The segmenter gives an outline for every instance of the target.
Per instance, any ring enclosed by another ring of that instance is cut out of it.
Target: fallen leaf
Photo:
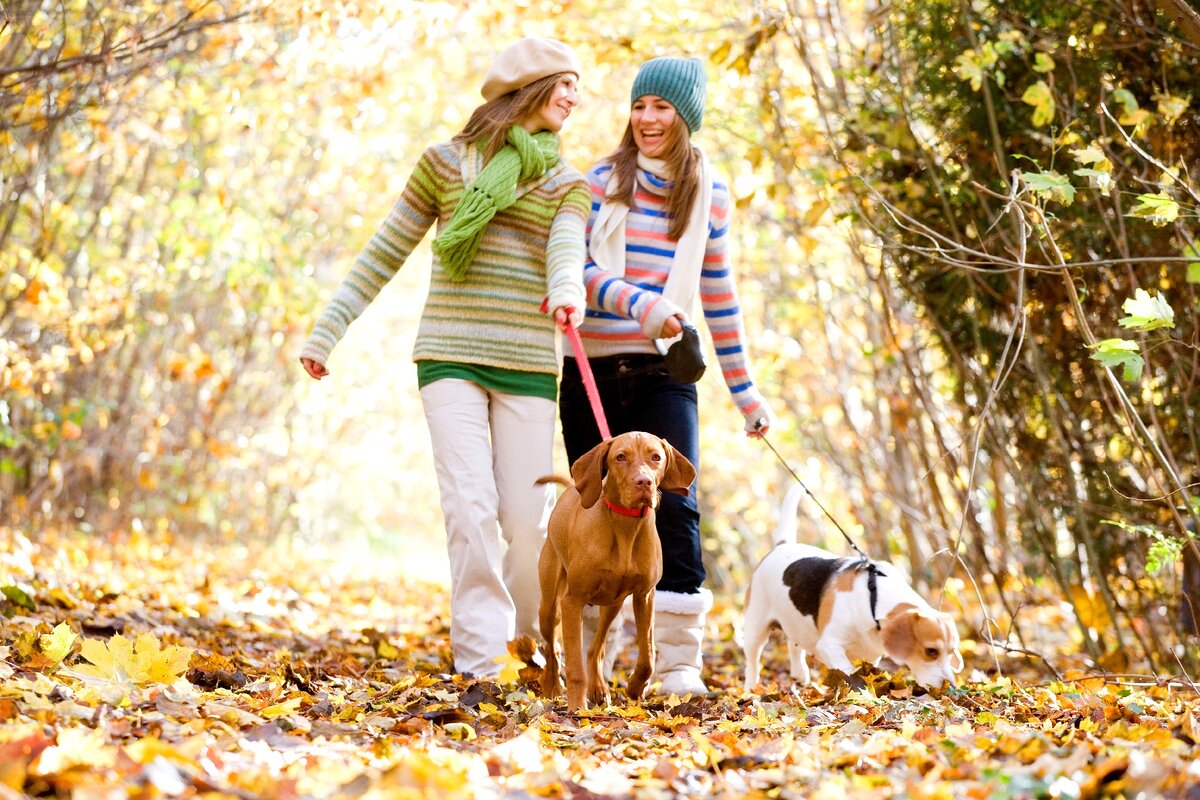
[[[57,665],[69,654],[77,637],[76,633],[64,622],[58,624],[49,634],[41,634],[38,641],[41,654],[47,659],[50,665]]]
[[[143,632],[133,644],[121,634],[116,634],[106,642],[97,639],[85,638],[82,643],[81,654],[91,665],[76,666],[75,672],[81,675],[122,683],[131,682],[137,684],[162,683],[172,683],[185,673],[193,649],[169,644],[165,649],[153,634]]]

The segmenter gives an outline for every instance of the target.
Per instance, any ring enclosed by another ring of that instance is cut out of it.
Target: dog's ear
[[[689,488],[695,479],[696,471],[694,464],[664,439],[660,439],[666,453],[666,463],[663,476],[659,484],[659,489],[686,496],[689,492]]]
[[[895,609],[881,622],[881,639],[886,655],[897,663],[908,664],[913,660],[917,643],[917,630],[920,614],[919,609],[910,606]]]
[[[571,468],[571,472],[574,483],[581,496],[581,505],[585,508],[590,508],[598,501],[602,488],[607,457],[611,445],[612,439],[608,439],[595,446],[576,461]]]

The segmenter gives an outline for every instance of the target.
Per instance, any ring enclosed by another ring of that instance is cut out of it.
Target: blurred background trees
[[[1030,648],[1046,635],[1070,635],[1101,666],[1174,668],[1196,650],[1181,621],[1197,456],[1197,141],[1198,18],[1178,0],[1090,2],[775,0],[748,3],[582,2],[243,0],[101,3],[24,0],[0,6],[0,516],[31,535],[50,525],[94,535],[216,536],[314,546],[354,543],[402,558],[441,557],[440,516],[409,353],[429,262],[420,250],[331,358],[332,379],[311,383],[295,363],[299,339],[401,189],[421,148],[454,133],[478,100],[478,85],[496,49],[523,35],[551,35],[573,43],[584,61],[583,102],[564,130],[565,157],[581,169],[613,148],[623,127],[634,69],[646,57],[684,52],[708,59],[709,103],[699,140],[729,180],[736,200],[735,251],[757,375],[779,418],[769,440],[833,517],[875,555],[907,563],[918,582],[962,612],[977,637]],[[748,570],[768,548],[779,500],[793,478],[768,448],[748,440],[716,375],[701,382],[707,548],[715,589],[736,604]],[[802,536],[841,552],[837,528],[811,500],[802,506]],[[1039,631],[1030,608],[1063,602],[1076,620],[1074,631]]]
[[[1173,666],[1179,617],[1189,614],[1197,585],[1180,586],[1176,566],[1185,544],[1197,511],[1189,485],[1197,482],[1197,340],[1196,183],[1198,119],[1192,101],[1200,55],[1193,10],[1166,3],[947,2],[891,3],[856,43],[853,36],[817,36],[811,24],[821,13],[793,15],[799,50],[814,42],[838,42],[838,53],[805,59],[840,175],[844,211],[868,229],[863,244],[882,249],[884,308],[909,309],[917,336],[936,354],[937,370],[922,369],[913,352],[895,354],[904,365],[890,384],[912,400],[886,398],[877,415],[898,425],[926,425],[940,418],[936,397],[948,400],[962,421],[939,434],[908,438],[909,458],[880,460],[917,464],[928,494],[892,487],[893,494],[926,513],[950,499],[949,513],[921,526],[940,533],[1009,618],[995,623],[1000,633],[1025,638],[1018,600],[1030,585],[1049,585],[1071,605],[1089,653],[1114,668],[1156,652]],[[836,15],[828,16],[825,30],[836,30]]]

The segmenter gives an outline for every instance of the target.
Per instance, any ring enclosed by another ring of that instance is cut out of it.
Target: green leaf
[[[1034,71],[1040,73],[1048,73],[1053,71],[1055,67],[1055,62],[1049,55],[1043,52],[1038,52],[1035,57],[1035,63],[1033,67]]]
[[[1200,261],[1195,261],[1187,263],[1187,273],[1186,280],[1190,283],[1200,283]],[[1184,249],[1184,255],[1192,257],[1200,258],[1200,245],[1187,245]]]
[[[7,585],[0,588],[0,592],[13,604],[30,610],[36,610],[36,605],[32,598],[22,589],[15,585]]]
[[[1127,298],[1121,306],[1128,316],[1121,318],[1118,323],[1123,327],[1140,331],[1149,331],[1161,328],[1174,328],[1174,311],[1165,297],[1158,291],[1152,298],[1144,289],[1138,288],[1133,298]]]
[[[1038,81],[1027,88],[1022,96],[1022,101],[1034,107],[1032,122],[1035,127],[1041,127],[1052,121],[1054,117],[1055,105],[1051,91],[1046,81]]]
[[[981,89],[983,80],[986,74],[982,60],[974,49],[968,49],[957,57],[953,71],[964,81],[969,81],[973,90],[977,91]]]
[[[1139,109],[1139,105],[1133,94],[1129,90],[1121,88],[1113,91],[1112,98],[1121,104],[1123,109],[1123,114],[1127,116],[1135,114]]]
[[[1076,190],[1065,176],[1053,171],[1032,173],[1022,172],[1022,178],[1031,191],[1045,197],[1049,200],[1057,201],[1065,205],[1071,205],[1074,200]]]
[[[1090,358],[1098,361],[1106,367],[1113,369],[1119,366],[1123,368],[1123,378],[1127,381],[1135,381],[1140,378],[1145,362],[1138,352],[1138,346],[1136,342],[1114,338],[1102,340],[1093,346],[1096,352],[1092,353]]]
[[[1133,93],[1126,89],[1118,89],[1113,92],[1112,97],[1121,104],[1123,110],[1117,121],[1123,125],[1141,126],[1151,118],[1151,113],[1141,108]]]
[[[1160,193],[1138,195],[1137,199],[1139,204],[1132,209],[1127,216],[1146,219],[1156,226],[1161,227],[1171,223],[1178,217],[1179,209],[1178,203],[1167,195]]]
[[[1166,534],[1155,526],[1140,524],[1131,524],[1120,520],[1110,519],[1101,519],[1101,523],[1117,527],[1128,532],[1148,536],[1152,541],[1147,552],[1146,570],[1152,574],[1157,574],[1163,569],[1172,566],[1178,562],[1187,540]]]

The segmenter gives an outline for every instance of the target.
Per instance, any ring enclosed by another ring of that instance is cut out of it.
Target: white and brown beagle
[[[855,661],[877,662],[885,655],[894,662],[908,667],[920,685],[934,689],[955,681],[955,674],[963,668],[956,625],[948,614],[935,610],[913,590],[903,571],[890,564],[853,557],[839,557],[829,551],[795,542],[796,512],[803,486],[794,485],[783,502],[773,549],[755,569],[746,597],[744,635],[745,687],[748,692],[759,683],[761,654],[773,623],[778,623],[787,637],[793,678],[805,686],[811,680],[806,656],[810,651],[829,668],[852,674]]]

